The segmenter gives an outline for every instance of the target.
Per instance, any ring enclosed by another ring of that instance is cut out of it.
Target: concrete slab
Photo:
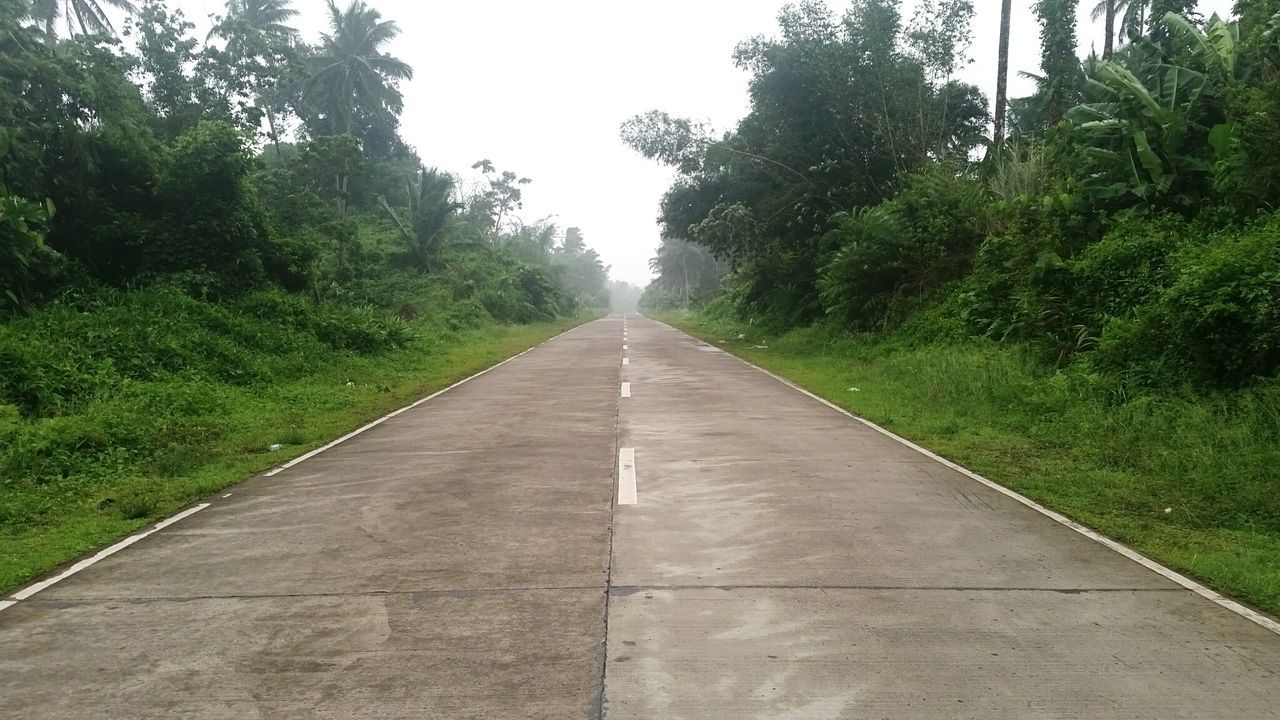
[[[299,718],[369,719],[450,718],[481,720],[500,717],[553,719],[597,717],[599,697],[599,640],[603,636],[604,592],[599,590],[496,593],[406,593],[72,603],[37,600],[9,610],[0,625],[0,717],[29,719],[132,718],[152,720],[229,718],[295,720]]]
[[[611,720],[683,719],[810,720],[905,718],[997,720],[1104,718],[1162,720],[1193,720],[1276,717],[1280,677],[1280,645],[1272,634],[1182,590],[1063,593],[1036,591],[764,589],[649,590],[618,588],[611,599],[605,716]]]
[[[1045,589],[1170,588],[1175,585],[1008,498],[836,412],[721,353],[704,353],[684,336],[654,323],[632,322],[632,332],[644,348],[627,374],[648,391],[644,399],[622,407],[619,442],[637,449],[639,503],[620,513],[615,530],[614,584],[626,586],[674,585],[884,587],[1040,588]],[[755,412],[726,415],[714,409],[737,398],[748,398]]]
[[[640,392],[620,410],[620,444],[636,449],[637,505],[616,508],[605,700],[608,719],[667,718],[685,720],[871,718],[1256,718],[1280,716],[1280,637],[1026,507],[705,345],[656,322],[631,320],[632,359],[624,375]]]

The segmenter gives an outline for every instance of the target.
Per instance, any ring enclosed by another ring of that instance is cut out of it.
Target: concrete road
[[[668,327],[632,317],[593,322],[273,477],[255,478],[206,508],[0,612],[0,718],[504,718],[692,720],[867,718],[1280,718],[1280,636],[977,482]]]

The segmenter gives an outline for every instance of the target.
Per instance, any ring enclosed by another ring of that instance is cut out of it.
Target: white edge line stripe
[[[0,612],[17,603],[17,601],[9,600],[0,600]]]
[[[57,575],[30,585],[12,594],[8,605],[0,606],[0,610],[10,606],[16,601],[24,600],[122,550],[169,526],[209,507],[210,503],[202,503],[155,524],[151,529],[128,537],[100,551],[94,555],[78,562]]]
[[[618,471],[619,475],[618,500],[618,505],[636,505],[638,501],[635,462],[635,448],[621,448],[619,452]]]
[[[900,443],[1040,513],[1191,591],[1275,633],[1280,635],[1280,622],[1222,595],[1198,582],[1141,554],[1134,550],[1034,501],[1029,498],[950,461],[797,385],[789,380],[754,364],[730,352],[725,354],[754,369]],[[665,323],[654,321],[682,334],[687,334]]]
[[[471,381],[515,360],[532,351],[563,336],[583,325],[578,325],[479,372],[375,420],[324,445],[279,466],[265,473],[264,477],[272,477],[363,433],[399,415],[417,407],[445,393]]]

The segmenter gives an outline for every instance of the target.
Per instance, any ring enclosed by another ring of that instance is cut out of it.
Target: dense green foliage
[[[0,253],[11,260],[5,264],[0,309],[21,313],[71,289],[175,284],[204,299],[232,299],[246,292],[281,287],[326,302],[357,300],[400,310],[371,296],[370,283],[402,284],[424,276],[449,287],[454,300],[477,302],[501,322],[544,318],[605,304],[605,270],[579,237],[558,245],[554,226],[522,227],[512,215],[520,203],[502,175],[475,198],[463,198],[454,176],[424,166],[397,132],[401,82],[411,79],[412,69],[382,50],[400,29],[358,0],[344,10],[329,2],[331,29],[316,46],[305,45],[287,23],[296,13],[280,0],[233,0],[210,34],[222,44],[201,44],[189,36],[191,24],[156,0],[143,1],[127,23],[131,51],[79,14],[101,17],[90,3],[47,4],[0,0],[0,204],[4,209]],[[60,17],[81,28],[72,39],[59,39],[53,31]],[[379,232],[388,219],[399,232],[390,243]]]
[[[191,36],[192,24],[157,0],[0,0],[0,542],[0,587],[11,584],[270,462],[262,455],[275,443],[294,453],[369,413],[542,337],[569,318],[608,306],[607,271],[578,230],[519,221],[523,179],[482,162],[487,187],[468,196],[455,176],[426,166],[399,135],[400,84],[413,78],[412,68],[384,51],[400,28],[360,0],[344,8],[328,2],[329,32],[309,46],[290,25],[297,14],[286,0],[231,0],[204,44]],[[102,11],[104,5],[128,12],[120,43]],[[494,328],[503,323],[538,323],[528,331]]]
[[[1268,0],[1239,2],[1239,19],[1198,18],[1188,2],[1130,3],[1110,8],[1127,39],[1106,59],[1076,59],[1075,0],[1038,0],[1043,72],[1035,96],[1011,101],[1014,129],[1006,145],[981,150],[985,100],[949,77],[965,56],[971,4],[957,0],[925,2],[909,24],[890,0],[858,0],[839,21],[819,2],[804,2],[781,13],[779,37],[745,42],[736,57],[752,74],[752,108],[736,130],[716,140],[707,128],[654,111],[624,125],[623,137],[640,152],[673,165],[681,173],[661,207],[666,236],[647,303],[654,308],[705,303],[718,296],[741,317],[779,330],[820,321],[845,329],[886,331],[907,323],[940,337],[975,335],[1036,344],[1053,367],[1079,363],[1124,379],[1123,394],[1189,386],[1194,390],[1244,386],[1280,371],[1280,336],[1272,329],[1280,313],[1280,218],[1273,203],[1280,193],[1280,6]],[[695,259],[691,283],[676,258]]]

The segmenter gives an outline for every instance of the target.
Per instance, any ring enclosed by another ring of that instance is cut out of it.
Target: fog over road
[[[275,475],[257,477],[209,501],[208,506],[0,610],[0,718],[346,718],[691,720],[885,718],[1265,718],[1280,713],[1280,636],[1011,498],[699,341],[649,319],[614,316],[587,324]]]

